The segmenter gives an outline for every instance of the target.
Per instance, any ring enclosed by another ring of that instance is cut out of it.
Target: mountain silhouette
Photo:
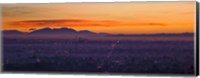
[[[31,32],[28,32],[26,33],[15,30],[7,30],[3,31],[3,35],[6,37],[14,37],[19,36],[17,37],[25,36],[25,35],[29,37],[59,37],[57,36],[61,37],[65,37],[69,36],[67,37],[72,36],[70,37],[75,36],[96,36],[99,34],[86,30],[76,31],[76,30],[69,28],[52,28],[54,29],[48,28],[44,28],[36,30],[35,30]]]
[[[77,33],[81,34],[90,35],[95,35],[96,33],[86,30],[82,30]]]
[[[77,31],[73,29],[69,28],[52,28],[54,29],[48,28],[44,28],[42,29],[35,30],[33,31],[28,33],[22,32],[15,30],[4,30],[3,33],[4,36],[22,36],[26,35],[31,36],[40,36],[44,37],[49,36],[56,37],[54,36],[59,36],[63,37],[68,36],[101,36],[116,37],[129,37],[144,36],[192,36],[195,34],[191,33],[186,33],[174,34],[176,33],[172,34],[167,33],[153,34],[116,34],[102,33],[98,33],[92,32],[88,30],[85,30]]]
[[[52,29],[48,28],[44,28],[42,29],[36,30],[29,33],[30,34],[38,35],[42,34],[46,35],[44,34],[48,35],[47,34],[51,35],[56,34],[77,34],[78,32],[76,30],[68,28],[58,28]]]
[[[179,34],[175,33],[160,33],[158,34],[127,34],[129,35],[125,34],[108,34],[108,36],[117,37],[130,37],[135,36],[133,37],[140,36],[191,36],[195,35],[192,33],[177,33]]]
[[[2,34],[9,35],[21,35],[26,33],[22,32],[21,32],[17,30],[6,30],[2,32],[4,33]]]

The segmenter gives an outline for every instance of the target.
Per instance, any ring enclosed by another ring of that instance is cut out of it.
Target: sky
[[[166,33],[190,33],[194,32],[195,24],[196,12],[195,7],[196,2],[190,1],[192,2],[146,2],[114,3],[74,3],[52,4],[4,4],[2,7],[2,15],[3,25],[2,30],[16,30],[24,32],[29,32],[40,29],[45,28],[70,28],[74,29],[78,31],[83,30],[87,30],[98,33],[122,34],[143,34]]]

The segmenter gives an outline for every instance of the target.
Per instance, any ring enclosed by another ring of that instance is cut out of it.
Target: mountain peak
[[[44,28],[42,29],[36,30],[31,32],[31,34],[67,34],[71,33],[69,34],[73,33],[77,33],[77,31],[73,29],[67,28],[53,28],[55,29],[48,28]]]

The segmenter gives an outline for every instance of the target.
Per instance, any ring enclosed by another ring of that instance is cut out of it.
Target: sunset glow
[[[3,30],[17,30],[25,32],[29,32],[35,30],[48,27],[51,28],[61,28],[65,27],[74,29],[78,31],[83,30],[87,30],[99,33],[102,32],[116,34],[122,33],[125,34],[141,34],[164,33],[179,33],[194,32],[195,20],[195,2],[163,2],[147,3],[139,2],[137,3],[83,3],[61,4],[24,4],[20,5],[16,4],[12,5],[11,4],[3,5]]]
[[[14,71],[41,72],[70,73],[70,72],[91,73],[122,74],[153,74],[158,75],[162,74],[167,75],[177,75],[194,76],[196,75],[195,68],[195,44],[196,38],[196,11],[197,7],[196,2],[180,2],[139,2],[99,3],[70,3],[58,4],[54,3],[48,4],[8,4],[2,5],[3,27],[2,35],[3,71]]]

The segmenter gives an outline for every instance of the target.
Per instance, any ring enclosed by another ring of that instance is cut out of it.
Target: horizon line
[[[103,34],[116,35],[153,35],[166,34],[172,34],[176,35],[181,34],[193,34],[196,32],[187,32],[173,33],[163,33],[165,32],[157,33],[137,33],[133,34],[135,33],[130,34],[122,33],[115,33],[117,34],[103,32],[95,32],[88,30],[87,31],[98,34]],[[40,29],[39,29],[28,32],[24,32],[19,30],[12,29],[14,30],[1,30],[2,32],[9,31],[15,31],[23,33],[29,33],[39,30],[43,29],[47,29],[47,28],[52,30],[59,29],[63,29],[63,28],[75,30],[77,32],[83,31],[85,30],[80,30],[78,31],[74,29],[66,27],[57,28],[53,28],[45,27]]]

